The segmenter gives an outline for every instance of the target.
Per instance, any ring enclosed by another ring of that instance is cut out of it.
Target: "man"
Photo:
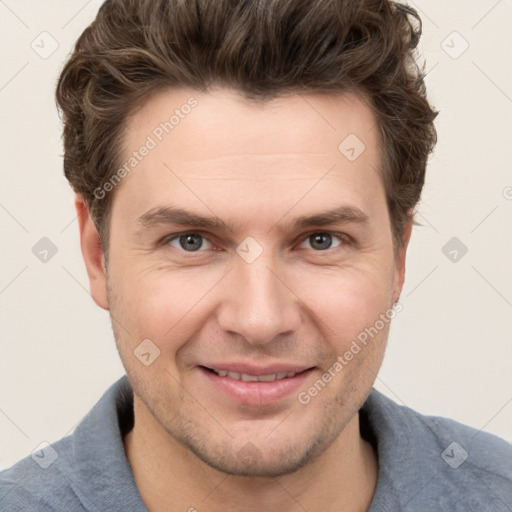
[[[435,112],[426,100],[423,80],[413,55],[421,30],[415,10],[383,0],[348,1],[111,0],[104,3],[94,23],[83,33],[58,82],[57,99],[64,117],[64,171],[75,192],[83,255],[95,303],[110,312],[117,348],[126,371],[70,435],[32,457],[28,457],[0,474],[1,510],[259,511],[512,510],[512,446],[499,438],[445,418],[425,416],[398,405],[372,388],[384,356],[391,319],[402,309],[399,300],[404,281],[406,252],[423,183],[428,156],[436,143]]]

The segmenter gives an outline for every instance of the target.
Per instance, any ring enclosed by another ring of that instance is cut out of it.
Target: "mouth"
[[[202,367],[207,370],[220,376],[221,377],[227,377],[236,380],[247,382],[272,382],[276,380],[281,380],[287,378],[291,378],[302,372],[282,372],[269,374],[259,375],[252,375],[245,373],[236,372],[224,370],[219,370],[206,367]]]
[[[266,405],[272,405],[282,402],[297,392],[315,370],[315,367],[306,368],[302,367],[270,369],[257,369],[238,371],[243,368],[212,368],[202,365],[198,367],[202,376],[206,378],[206,390],[214,393],[213,400],[218,400],[218,392],[238,404],[260,407]]]

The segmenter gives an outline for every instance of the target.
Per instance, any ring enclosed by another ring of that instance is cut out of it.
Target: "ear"
[[[394,283],[394,300],[395,304],[399,300],[402,290],[404,284],[405,276],[406,254],[410,239],[412,231],[412,223],[408,223],[403,229],[402,242],[403,240],[402,246],[398,251],[396,255],[396,261]]]
[[[92,218],[88,207],[81,195],[75,194],[75,208],[77,212],[79,225],[80,235],[81,249],[89,279],[91,295],[95,303],[103,309],[108,310],[105,261],[102,244],[97,230]]]

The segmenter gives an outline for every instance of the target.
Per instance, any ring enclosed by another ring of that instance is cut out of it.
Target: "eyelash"
[[[343,246],[350,245],[354,242],[351,237],[344,233],[328,231],[313,231],[304,235],[299,241],[299,245],[314,235],[329,235],[340,240],[341,244],[336,247],[323,250],[318,250],[310,249],[317,253],[328,253]],[[199,235],[215,246],[215,244],[208,238],[207,233],[199,231],[187,231],[184,232],[166,236],[160,243],[159,245],[166,246],[174,240],[186,235]],[[205,252],[202,248],[196,251],[186,251],[179,247],[180,252],[193,254],[198,253]]]

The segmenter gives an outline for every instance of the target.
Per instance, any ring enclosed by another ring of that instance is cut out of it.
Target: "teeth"
[[[254,376],[251,376],[247,374],[243,374],[243,372],[240,376],[242,381],[249,382],[256,382],[258,381],[258,377]]]
[[[237,380],[241,380],[245,382],[270,382],[275,380],[279,380],[292,377],[297,374],[294,372],[281,373],[256,376],[235,372],[230,372],[223,370],[218,370],[212,369],[215,373],[222,377],[228,377]]]
[[[275,374],[271,374],[269,375],[265,375],[259,376],[258,381],[265,382],[270,382],[276,380],[276,376]]]

